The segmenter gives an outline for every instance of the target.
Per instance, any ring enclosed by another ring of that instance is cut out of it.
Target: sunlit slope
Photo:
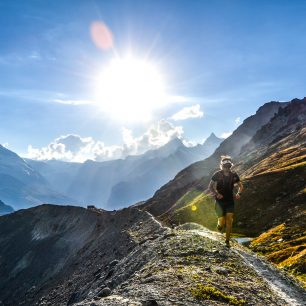
[[[306,147],[300,148],[292,147],[280,151],[263,160],[254,168],[255,174],[242,178],[245,189],[240,201],[236,201],[236,208],[234,226],[234,231],[241,234],[255,236],[272,227],[285,221],[289,217],[297,214],[301,214],[306,207],[306,203],[305,199],[306,195],[305,183],[306,171]],[[159,217],[165,222],[169,224],[181,224],[187,222],[196,222],[205,226],[211,229],[215,229],[216,217],[214,210],[214,200],[207,192],[196,186],[188,190],[164,213]],[[266,167],[270,164],[270,168]]]
[[[259,128],[247,143],[241,146],[240,154],[233,156],[235,165],[234,169],[239,174],[245,188],[240,201],[236,201],[236,208],[233,229],[235,233],[255,237],[285,223],[288,232],[293,236],[300,237],[294,240],[294,246],[289,245],[282,240],[278,242],[277,253],[267,257],[272,261],[289,269],[294,275],[298,275],[301,279],[305,278],[305,244],[303,231],[306,227],[306,98],[301,100],[295,99],[278,110],[269,122]],[[168,224],[181,224],[185,222],[197,222],[211,229],[215,227],[217,217],[214,211],[214,200],[209,194],[207,187],[212,173],[218,169],[218,158],[222,154],[233,154],[229,147],[226,152],[224,141],[211,157],[201,162],[196,163],[178,173],[176,177],[157,191],[153,198],[143,205],[147,209]],[[267,249],[266,254],[274,253],[274,247],[273,240],[257,240],[256,249],[260,250],[262,246]],[[295,227],[295,219],[305,222],[299,227]],[[278,254],[282,254],[283,260],[276,259]],[[292,246],[292,255],[286,257]],[[234,141],[231,146],[236,146]]]
[[[210,229],[215,229],[216,217],[214,210],[214,201],[212,197],[195,188],[187,192],[177,201],[171,209],[159,217],[162,220],[169,225],[176,224],[181,224],[189,222],[195,222],[204,226]]]
[[[306,186],[305,182],[306,174],[306,127],[280,141],[278,148],[284,147],[285,139],[289,145],[298,140],[299,145],[294,145],[287,148],[276,150],[276,152],[264,158],[243,173],[242,180],[245,190],[240,201],[236,201],[236,208],[233,232],[254,237],[260,235],[252,244],[252,248],[264,255],[279,267],[287,270],[300,279],[306,285]],[[211,229],[215,229],[216,219],[214,208],[214,200],[206,191],[200,190],[199,186],[189,190],[165,213],[160,218],[168,224],[181,224],[187,222],[196,222]]]
[[[161,215],[167,211],[187,192],[197,186],[203,190],[207,187],[210,178],[213,173],[218,167],[220,156],[226,154],[231,154],[234,158],[238,157],[240,151],[252,138],[261,127],[269,122],[273,116],[277,113],[280,107],[286,107],[289,103],[273,102],[269,102],[260,107],[255,114],[245,119],[241,125],[235,130],[231,136],[224,140],[211,156],[201,161],[194,163],[188,167],[179,172],[173,179],[156,191],[153,197],[148,200],[142,207],[157,216]]]
[[[244,173],[243,181],[245,189],[240,202],[237,203],[235,229],[243,233],[250,235],[258,235],[263,231],[283,222],[287,219],[297,214],[301,214],[306,207],[305,181],[306,175],[306,136],[303,143],[301,138],[301,142],[299,146],[293,146],[276,152],[265,158]],[[298,133],[301,137],[305,137],[306,127]]]
[[[259,237],[252,241],[251,248],[255,251],[267,256],[267,258],[279,267],[287,270],[294,274],[297,278],[301,280],[306,288],[306,220],[306,210],[303,213],[295,217],[289,219],[259,236]]]

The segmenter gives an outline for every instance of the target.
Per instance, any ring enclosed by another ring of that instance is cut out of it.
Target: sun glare
[[[107,67],[103,69],[102,73],[98,78],[96,86],[96,99],[103,110],[114,118],[127,121],[146,121],[150,119],[155,109],[159,108],[163,104],[165,99],[164,84],[161,75],[156,67],[151,63],[144,60],[137,59],[130,57],[125,58],[119,58],[113,59]]]

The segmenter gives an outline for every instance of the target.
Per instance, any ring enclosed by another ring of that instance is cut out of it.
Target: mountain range
[[[269,102],[260,107],[255,114],[249,117],[206,158],[195,162],[180,171],[169,181],[157,190],[151,198],[122,209],[107,211],[102,209],[52,205],[43,205],[19,211],[0,217],[0,300],[3,305],[89,305],[123,305],[184,305],[188,306],[203,305],[303,305],[306,297],[305,245],[306,187],[306,98],[283,102]],[[266,256],[267,260],[232,240],[230,250],[225,246],[222,234],[215,232],[216,218],[214,210],[214,200],[207,189],[211,176],[219,167],[220,155],[232,155],[234,163],[233,169],[238,173],[244,186],[241,200],[236,202],[234,233],[254,238],[250,245],[252,250]],[[169,152],[183,152],[177,139],[158,151],[148,151],[146,157],[128,157],[126,165],[123,160],[102,163],[102,169],[129,170],[133,164],[140,175],[145,175],[150,161],[158,161],[169,157]],[[92,170],[96,163],[89,160],[78,168],[87,167]],[[57,167],[62,163],[52,161]],[[32,162],[42,166],[49,164]],[[70,166],[65,163],[63,169]]]
[[[8,205],[13,207],[15,209],[26,208],[43,203],[57,203],[66,204],[71,203],[72,199],[52,189],[46,179],[38,172],[34,169],[23,159],[13,152],[0,145],[0,199]]]
[[[90,204],[109,209],[114,209],[128,206],[136,202],[147,199],[153,195],[154,191],[160,187],[173,177],[179,171],[188,165],[209,156],[222,141],[222,139],[217,137],[212,133],[203,144],[199,144],[193,147],[186,147],[180,139],[175,138],[163,146],[158,149],[148,151],[141,155],[137,155],[129,156],[124,159],[120,159],[102,162],[98,162],[90,160],[83,163],[73,163],[58,161],[35,161],[26,159],[26,162],[49,182],[52,188],[66,195],[71,198],[76,199],[75,202],[83,206]]]

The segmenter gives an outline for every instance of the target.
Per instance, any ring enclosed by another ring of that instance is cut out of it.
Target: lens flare
[[[96,21],[91,24],[90,31],[92,39],[95,45],[99,48],[105,50],[107,50],[113,47],[113,35],[109,28],[103,23],[99,21]]]

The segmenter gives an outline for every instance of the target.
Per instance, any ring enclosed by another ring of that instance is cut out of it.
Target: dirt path
[[[267,262],[264,258],[261,258],[251,251],[234,242],[231,247],[230,251],[234,252],[240,256],[245,262],[249,266],[257,272],[268,284],[273,291],[284,301],[284,305],[293,306],[301,306],[306,305],[306,291],[292,280],[271,264]],[[204,230],[191,230],[196,234],[213,239],[219,241],[223,241],[224,239],[221,234],[212,232],[209,230],[202,229]]]

